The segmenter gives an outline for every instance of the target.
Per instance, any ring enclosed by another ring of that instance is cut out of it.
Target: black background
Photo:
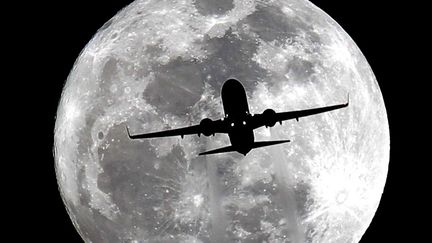
[[[14,178],[7,188],[11,189],[12,206],[18,206],[8,227],[19,232],[18,237],[44,242],[82,242],[74,228],[63,205],[56,182],[52,149],[55,116],[63,85],[76,59],[83,48],[101,26],[131,1],[77,0],[69,2],[57,1],[45,1],[41,3],[22,3],[26,7],[20,6],[5,8],[4,12],[12,11],[14,25],[9,24],[11,36],[20,36],[10,39],[22,53],[13,56],[11,70],[16,78],[12,82],[23,90],[14,103],[6,103],[6,107],[13,107],[9,117],[24,117],[13,121],[14,126],[19,126],[20,135],[26,134],[31,136],[16,136],[17,132],[12,129],[17,143],[24,144],[25,148],[19,147],[18,151],[12,150],[22,158],[12,164],[19,167],[9,174]],[[416,242],[416,238],[423,235],[417,227],[420,223],[413,218],[422,212],[423,202],[419,202],[418,189],[413,182],[420,184],[414,164],[426,161],[411,151],[418,148],[409,137],[412,132],[410,118],[421,109],[408,101],[413,100],[420,104],[422,97],[417,97],[409,84],[418,81],[415,76],[418,71],[409,71],[412,63],[419,62],[417,58],[409,57],[411,50],[417,48],[413,43],[409,44],[409,37],[413,30],[410,14],[415,15],[408,7],[394,1],[378,1],[368,0],[358,1],[336,0],[329,1],[313,0],[312,2],[322,9],[338,22],[353,39],[360,48],[374,71],[384,97],[389,119],[391,142],[391,157],[387,182],[379,208],[361,243],[380,242]]]

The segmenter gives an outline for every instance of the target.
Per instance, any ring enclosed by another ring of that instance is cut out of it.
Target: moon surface
[[[55,166],[60,191],[73,224],[85,242],[339,242],[358,242],[369,225],[378,206],[386,179],[389,159],[389,128],[383,99],[373,72],[358,47],[335,21],[310,2],[302,0],[137,0],[122,10],[101,28],[80,54],[66,82],[58,109],[55,131]],[[305,109],[344,103],[349,93],[350,104],[347,108],[309,117],[255,130],[256,140],[290,139],[291,143],[252,150],[246,157],[237,153],[197,156],[200,152],[229,145],[228,135],[218,133],[213,137],[193,136],[140,140],[129,140],[124,126],[129,126],[132,133],[143,133],[198,124],[202,118],[220,119],[223,115],[220,92],[223,81],[235,77],[245,85],[251,113],[260,113],[270,107],[278,112]]]

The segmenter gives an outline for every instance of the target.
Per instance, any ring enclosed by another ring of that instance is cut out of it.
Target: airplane
[[[231,144],[232,145],[208,151],[199,153],[199,155],[205,155],[230,152],[237,152],[245,156],[249,152],[253,149],[268,146],[290,142],[290,140],[262,141],[255,141],[253,130],[263,126],[268,127],[273,127],[278,121],[282,126],[282,121],[293,119],[299,120],[300,117],[308,116],[343,108],[349,106],[349,95],[347,103],[336,105],[297,111],[280,112],[276,112],[272,109],[266,109],[262,114],[251,114],[249,110],[247,98],[245,90],[242,84],[237,79],[230,79],[225,81],[221,90],[221,94],[225,117],[217,120],[212,120],[209,118],[202,119],[199,124],[181,128],[156,132],[135,135],[131,135],[128,127],[126,127],[127,132],[130,139],[142,139],[163,137],[178,136],[182,138],[186,135],[198,135],[213,136],[217,133],[223,133],[228,134]]]

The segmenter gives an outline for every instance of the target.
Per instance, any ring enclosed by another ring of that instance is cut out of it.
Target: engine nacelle
[[[273,127],[275,125],[276,121],[276,112],[272,109],[266,109],[263,113],[263,117],[265,121],[265,123],[264,123],[266,127]]]
[[[202,134],[206,136],[210,136],[210,135],[214,134],[213,129],[213,122],[210,118],[206,118],[202,120],[201,119],[200,126],[202,130]]]

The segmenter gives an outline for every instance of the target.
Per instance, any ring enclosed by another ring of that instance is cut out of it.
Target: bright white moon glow
[[[55,156],[57,176],[62,196],[75,226],[85,242],[358,242],[369,225],[378,206],[386,179],[389,156],[389,133],[386,112],[380,90],[370,67],[357,46],[335,21],[309,2],[302,0],[184,0],[178,1],[138,0],[124,9],[100,29],[81,54],[69,76],[59,105],[55,131]],[[344,109],[279,124],[270,129],[260,128],[255,131],[256,140],[290,139],[292,143],[253,150],[246,157],[233,153],[197,157],[199,152],[224,146],[229,143],[228,136],[219,134],[213,137],[192,136],[130,141],[124,127],[129,126],[134,134],[198,124],[203,117],[218,119],[224,116],[219,92],[224,81],[234,77],[244,84],[248,96],[251,113],[261,113],[268,107],[280,112],[344,103],[350,93],[350,106]]]

